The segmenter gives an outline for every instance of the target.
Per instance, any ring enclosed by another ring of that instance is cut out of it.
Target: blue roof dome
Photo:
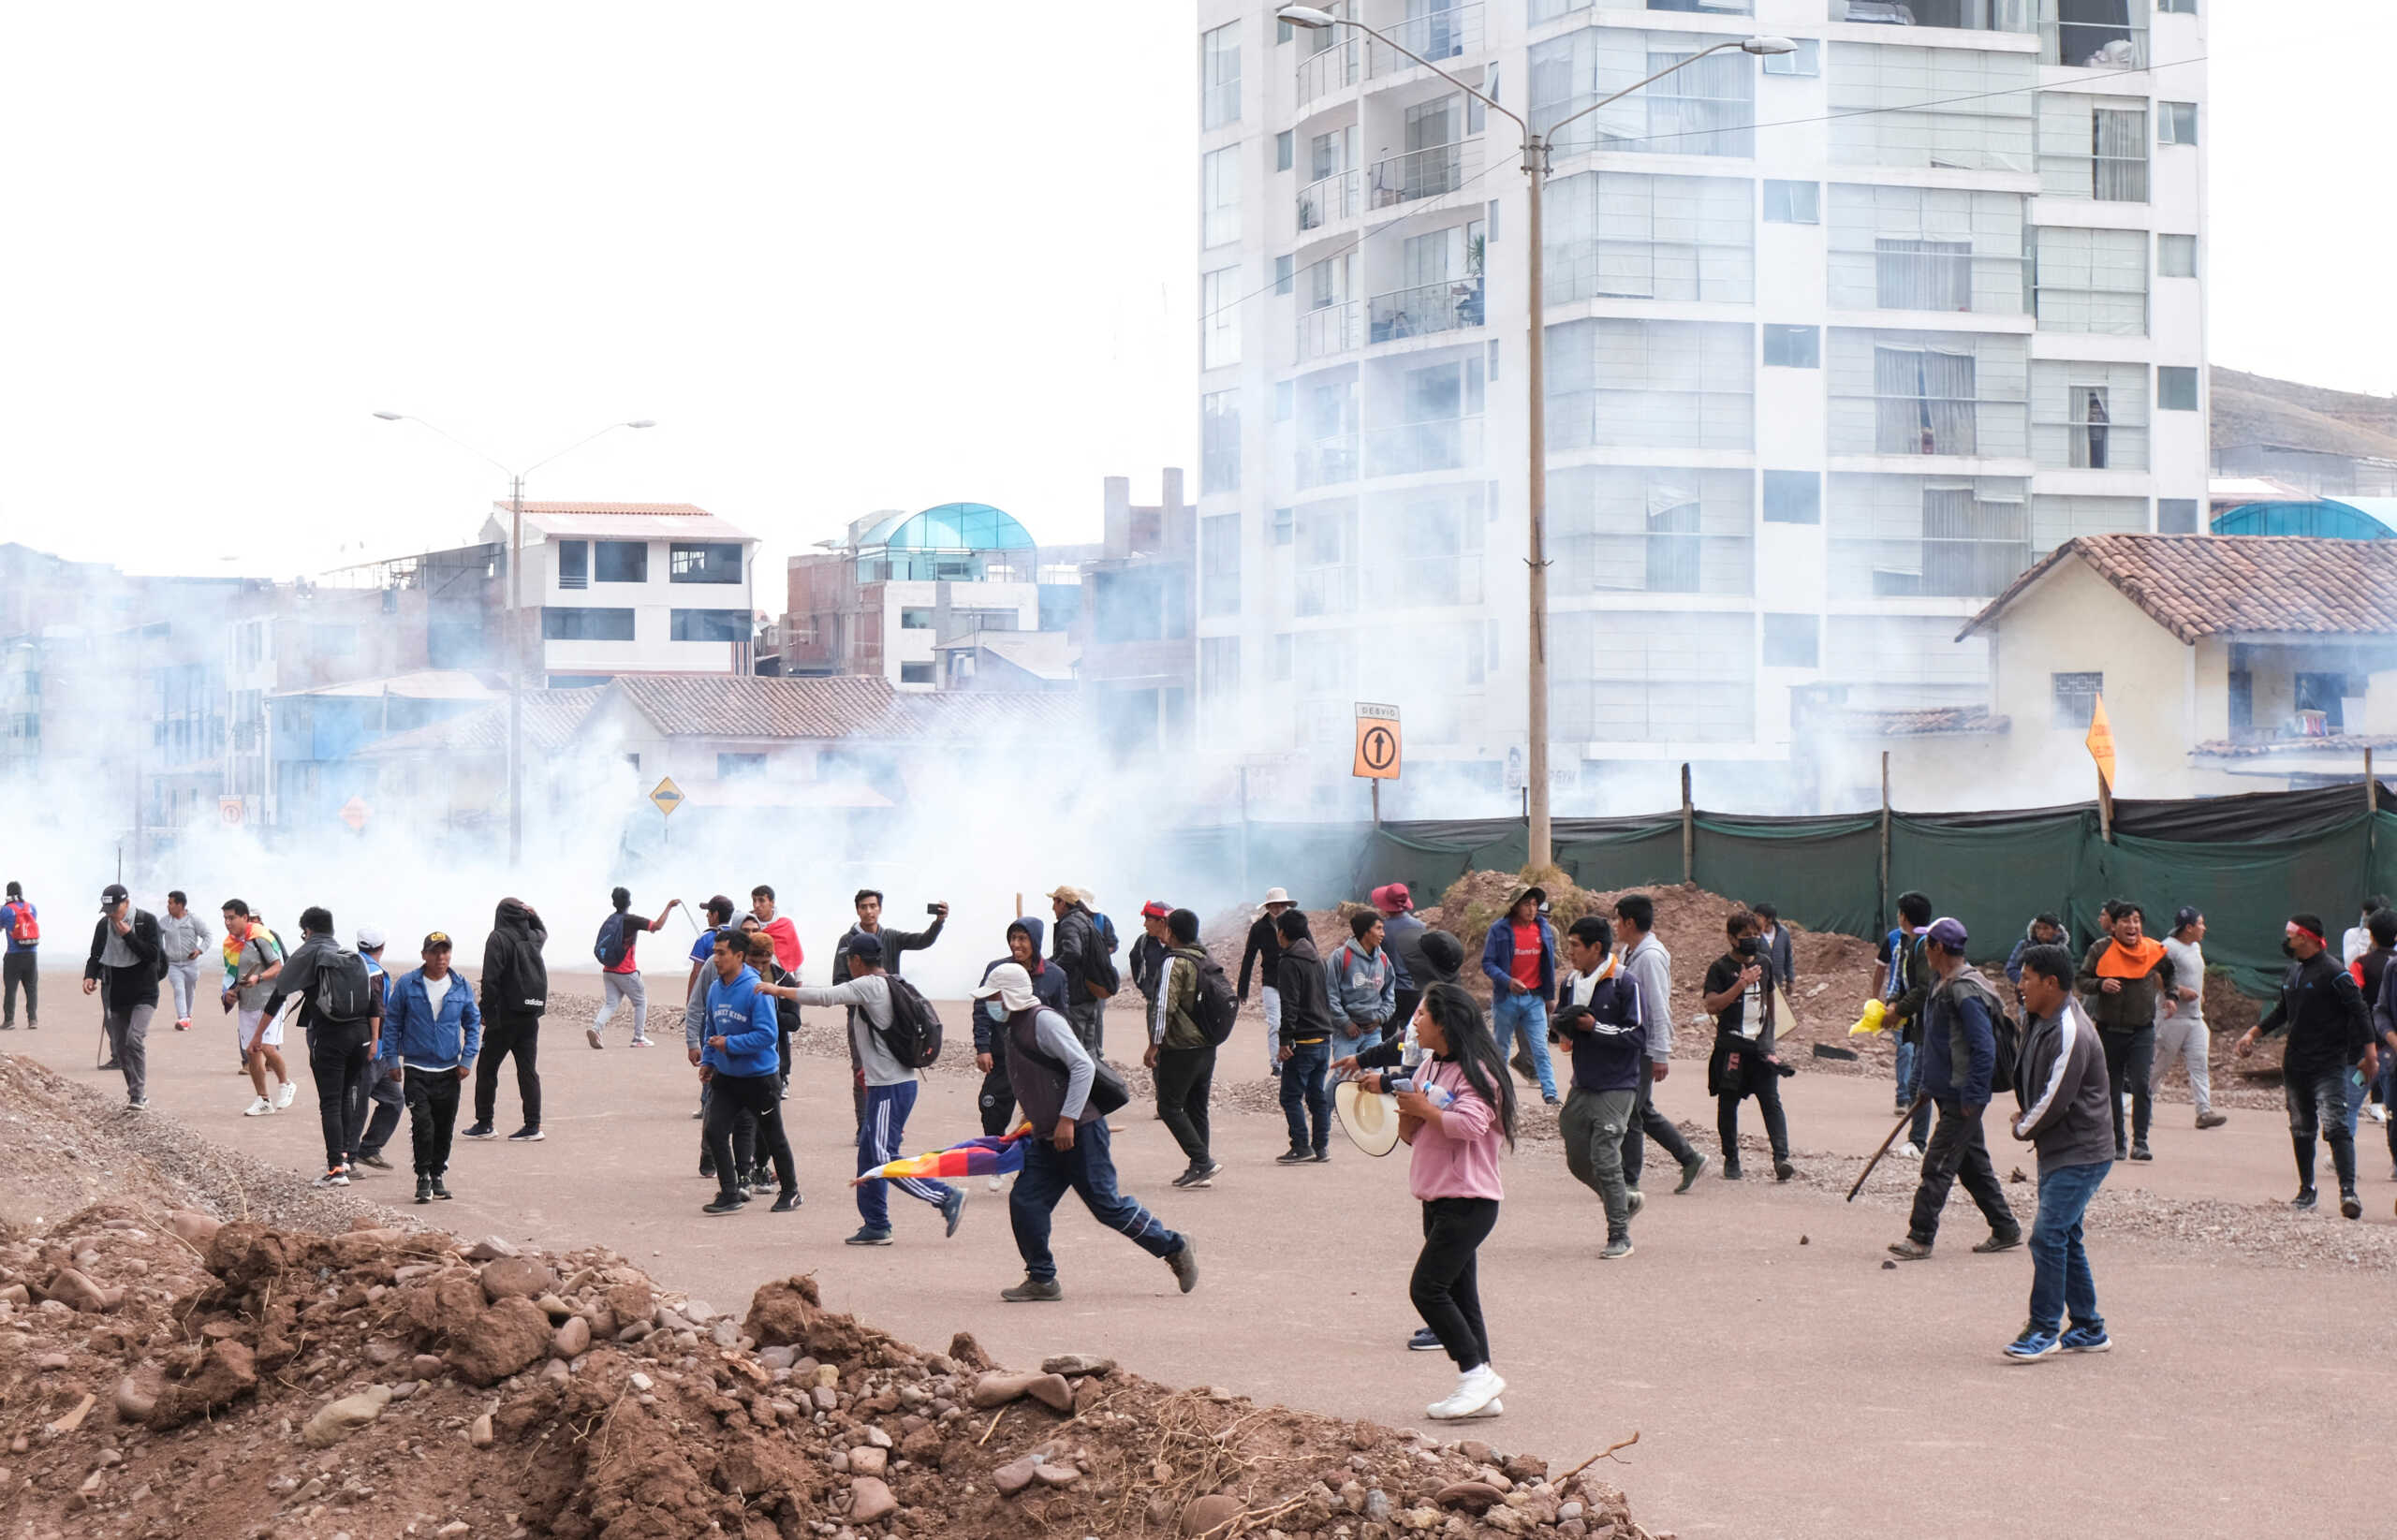
[[[951,502],[909,514],[893,514],[869,530],[858,540],[860,548],[880,547],[890,550],[972,551],[1034,548],[1036,541],[1020,522],[1000,508],[982,503]]]

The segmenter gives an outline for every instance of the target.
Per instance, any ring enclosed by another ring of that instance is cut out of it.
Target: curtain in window
[[[2109,465],[2110,415],[2107,403],[2108,390],[2102,387],[2076,386],[2072,388],[2072,465],[2077,468],[2104,469]]]
[[[1884,309],[1969,311],[1972,307],[1972,243],[1881,238],[1875,240],[1877,306]]]
[[[1753,137],[1753,68],[1744,53],[1734,52],[1704,58],[1646,89],[1649,141],[1639,147],[1650,153],[1737,155],[1750,154]],[[1691,56],[1688,52],[1649,52],[1648,73],[1656,74]]]
[[[1697,487],[1659,480],[1652,483],[1648,491],[1647,537],[1645,558],[1645,588],[1650,593],[1695,593],[1700,590],[1699,533],[1701,506]]]
[[[1876,451],[1884,454],[1967,455],[1977,453],[1976,358],[1972,353],[1948,350],[1876,347],[1875,355],[1876,411]]]
[[[2094,112],[2094,197],[2100,200],[2144,202],[2148,200],[2145,111],[2101,109]]]

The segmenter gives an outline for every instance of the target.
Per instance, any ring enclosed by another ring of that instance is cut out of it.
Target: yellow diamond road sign
[[[649,799],[660,811],[662,815],[669,816],[684,799],[684,795],[669,776],[662,779],[649,795]]]

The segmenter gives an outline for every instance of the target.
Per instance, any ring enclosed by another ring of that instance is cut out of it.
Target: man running
[[[640,917],[630,913],[631,894],[621,885],[610,891],[613,913],[601,926],[594,950],[602,971],[603,997],[585,1037],[592,1049],[603,1049],[603,1030],[621,1004],[629,1009],[632,1019],[631,1047],[652,1047],[646,1033],[646,996],[644,980],[638,967],[636,948],[640,935],[660,931],[683,901],[672,898],[656,917]]]
[[[1264,1015],[1269,1077],[1281,1073],[1280,1048],[1281,1005],[1277,978],[1282,951],[1277,925],[1280,915],[1296,907],[1284,887],[1273,887],[1269,891],[1247,933],[1236,991],[1240,1005],[1244,1007],[1249,997],[1253,965],[1257,965],[1261,1005]]]
[[[2377,1063],[2367,1010],[2352,975],[2331,959],[2319,917],[2301,912],[2286,922],[2284,951],[2293,960],[2284,973],[2277,1001],[2270,1012],[2238,1039],[2233,1049],[2238,1057],[2249,1057],[2260,1036],[2287,1032],[2282,1077],[2301,1187],[2290,1207],[2306,1211],[2317,1207],[2315,1175],[2316,1137],[2330,1144],[2341,1194],[2341,1215],[2351,1220],[2360,1218],[2353,1138],[2346,1122],[2346,1081],[2349,1072],[2360,1072],[2368,1080]]]
[[[994,996],[975,1007],[973,1024],[977,1066],[984,1075],[978,1102],[984,1135],[991,1137],[1004,1136],[1013,1125],[1016,1105],[1006,1064],[1005,1007]],[[1006,933],[1007,954],[986,966],[981,981],[985,983],[998,968],[1011,962],[1025,969],[1039,1004],[1063,1015],[1067,1005],[1064,972],[1040,955],[1046,926],[1036,917],[1021,917],[1010,922]],[[1000,1191],[1005,1180],[994,1173],[989,1180],[990,1191]]]
[[[2105,1049],[2115,1098],[2116,1160],[2125,1158],[2121,1100],[2126,1090],[2131,1094],[2132,1113],[2127,1159],[2143,1162],[2154,1159],[2147,1141],[2152,1116],[2152,1084],[2157,1021],[2177,1014],[2177,972],[2163,945],[2143,935],[2144,912],[2128,900],[2114,900],[2103,909],[2110,933],[2094,943],[2081,968],[2078,983]]]
[[[1924,1154],[1907,1237],[1888,1248],[1901,1261],[1929,1258],[1951,1184],[1960,1178],[1991,1228],[1990,1236],[1972,1249],[1980,1254],[2001,1253],[2022,1243],[2022,1230],[1993,1168],[1981,1120],[1994,1089],[2011,1089],[2015,1065],[1998,1063],[1996,1027],[2005,1010],[1993,988],[1964,958],[1968,934],[1960,921],[1942,917],[1925,930],[1925,955],[1938,981],[1927,1000],[1918,1067],[1919,1093],[1937,1107],[1937,1119]]]
[[[285,961],[272,931],[253,916],[245,901],[237,898],[224,901],[220,911],[226,932],[221,946],[224,973],[220,1003],[234,1014],[242,1064],[251,1079],[257,1096],[243,1116],[257,1117],[274,1114],[289,1105],[297,1092],[280,1051],[283,1039],[282,1020],[264,1010]],[[271,1093],[267,1080],[271,1071],[277,1084]]]
[[[2203,1015],[2204,961],[2200,946],[2207,930],[2205,917],[2194,906],[2184,906],[2176,913],[2174,929],[2162,944],[2173,969],[2172,996],[2176,1008],[2167,1015],[2160,1010],[2156,1024],[2157,1047],[2150,1087],[2151,1100],[2173,1061],[2184,1061],[2195,1109],[2195,1126],[2201,1131],[2224,1125],[2228,1115],[2212,1108],[2210,1082],[2210,1033]],[[2382,967],[2372,970],[2372,982],[2375,987],[2390,955],[2384,952]],[[2397,916],[2388,923],[2390,942],[2397,942]],[[2363,990],[2368,1002],[2377,997],[2375,988]]]
[[[124,1074],[129,1106],[137,1111],[150,1107],[146,1093],[146,1031],[159,999],[158,981],[166,969],[157,917],[134,907],[123,884],[106,886],[85,967],[82,992],[88,995],[99,990],[110,1063]]]
[[[1654,908],[1652,897],[1635,892],[1619,899],[1614,909],[1615,951],[1638,985],[1647,1029],[1646,1051],[1641,1061],[1638,1101],[1632,1125],[1625,1130],[1623,1163],[1627,1188],[1636,1195],[1640,1190],[1646,1141],[1653,1138],[1680,1166],[1681,1177],[1674,1193],[1686,1194],[1707,1168],[1710,1160],[1683,1138],[1675,1123],[1654,1106],[1654,1086],[1669,1078],[1673,1041],[1670,984],[1671,955],[1654,932]]]
[[[415,1203],[452,1198],[444,1182],[462,1083],[470,1074],[481,1042],[481,1016],[471,989],[449,970],[453,946],[448,934],[437,931],[424,936],[420,948],[421,967],[395,980],[387,994],[387,1015],[377,1062],[384,1075],[401,1083],[410,1118],[412,1157],[416,1178]]]
[[[538,1142],[545,1137],[541,1123],[541,1084],[537,1071],[537,1033],[546,1009],[547,974],[542,953],[548,931],[531,906],[512,897],[500,900],[484,950],[479,1003],[486,1028],[482,1051],[477,1063],[474,1124],[465,1131],[466,1138],[498,1138],[493,1122],[499,1067],[513,1055],[524,1124],[507,1137],[512,1142]]]
[[[1612,929],[1603,917],[1586,915],[1569,926],[1564,947],[1571,970],[1560,980],[1553,1025],[1569,1054],[1572,1078],[1558,1122],[1570,1174],[1601,1197],[1608,1237],[1599,1259],[1623,1259],[1634,1254],[1629,1225],[1641,1205],[1640,1195],[1625,1181],[1623,1158],[1628,1139],[1637,1137],[1635,1117],[1648,1031],[1640,987],[1613,953]]]
[[[178,888],[168,893],[168,914],[160,922],[161,943],[167,961],[174,1014],[174,1031],[188,1032],[192,1024],[192,1004],[196,995],[202,957],[213,938],[202,918],[189,909],[186,894]]]
[[[6,903],[0,903],[0,934],[5,934],[5,954],[0,956],[0,1031],[14,1030],[17,1000],[21,988],[24,996],[27,1030],[37,1030],[38,964],[39,928],[37,908],[24,898],[22,883],[10,879],[6,886]]]
[[[2012,1136],[2034,1144],[2038,1159],[2037,1210],[2029,1239],[2034,1270],[2028,1318],[2020,1336],[2001,1351],[2008,1362],[2032,1362],[2056,1352],[2096,1353],[2110,1349],[2082,1239],[2082,1220],[2090,1202],[2110,1170],[2110,1077],[2095,1028],[2073,997],[2074,967],[2070,955],[2061,945],[2040,944],[2018,952],[2019,976],[2027,1019],[2015,1095],[2022,1114],[2011,1122]]]
[[[1064,1298],[1050,1240],[1053,1209],[1069,1188],[1079,1194],[1096,1219],[1167,1263],[1185,1295],[1197,1285],[1198,1270],[1194,1247],[1118,1188],[1108,1125],[1091,1100],[1097,1065],[1065,1018],[1040,1005],[1025,972],[1014,963],[998,967],[976,991],[976,999],[998,998],[1007,1011],[1007,1061],[1015,1094],[1034,1130],[1024,1143],[1024,1166],[1010,1195],[1010,1220],[1027,1276],[999,1297],[1008,1302],[1054,1302]]]

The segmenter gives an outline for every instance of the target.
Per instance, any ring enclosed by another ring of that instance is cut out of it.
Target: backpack
[[[1230,1035],[1237,1018],[1238,1003],[1233,985],[1220,963],[1210,955],[1191,959],[1196,975],[1194,995],[1190,1010],[1191,1018],[1211,1046],[1221,1046]]]
[[[1111,922],[1103,915],[1092,914],[1094,945],[1086,948],[1082,961],[1082,970],[1086,987],[1094,998],[1101,1000],[1111,998],[1122,988],[1122,978],[1111,955],[1117,948],[1117,936]]]
[[[621,967],[628,950],[624,922],[626,915],[621,912],[611,914],[599,928],[594,949],[594,955],[605,970],[613,971]]]
[[[917,989],[895,974],[886,974],[891,1019],[890,1025],[880,1033],[884,1041],[902,1066],[916,1070],[927,1067],[937,1060],[942,1045],[943,1026],[934,1009]]]
[[[365,1021],[372,1015],[373,1002],[371,980],[364,957],[354,951],[344,950],[331,954],[317,964],[311,1004],[317,1019],[326,1024],[346,1025]]]
[[[36,912],[30,903],[21,902],[8,905],[10,916],[9,939],[22,946],[37,945],[40,938],[40,929]]]
[[[1992,1087],[1993,1102],[2000,1093],[2019,1094],[2022,1035],[2011,1015],[2001,1008],[1993,1018],[1995,1055]]]

